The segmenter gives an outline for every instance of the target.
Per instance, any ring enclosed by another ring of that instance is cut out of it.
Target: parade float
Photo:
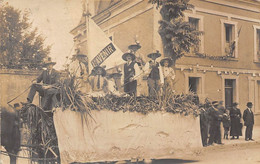
[[[86,86],[84,77],[78,78],[71,73],[70,77],[63,86],[61,106],[55,109],[53,117],[58,141],[61,163],[84,162],[116,161],[136,159],[138,160],[147,159],[176,158],[180,154],[190,152],[195,149],[202,146],[200,134],[199,107],[194,94],[178,94],[174,91],[170,89],[164,89],[162,94],[154,98],[143,96],[138,96],[135,101],[133,97],[122,94],[114,94],[113,92],[100,96],[82,92]],[[116,73],[120,73],[117,68],[124,63],[121,57],[123,54],[117,46],[112,41],[108,39],[100,28],[95,24],[93,20],[88,19],[88,30],[89,52],[88,56],[89,64],[89,70],[98,65],[106,65],[107,72],[115,73],[112,68],[116,66]],[[133,54],[142,46],[138,42],[128,47]],[[96,42],[97,38],[102,41]],[[77,62],[82,61],[82,57]]]
[[[63,164],[78,162],[82,163],[112,161],[153,159],[172,158],[180,157],[180,154],[189,153],[202,146],[201,142],[199,112],[197,96],[193,94],[178,94],[173,90],[165,87],[158,96],[152,98],[147,96],[142,95],[135,98],[119,92],[110,92],[106,94],[97,95],[88,92],[88,83],[87,85],[88,73],[96,66],[103,65],[107,65],[107,73],[114,74],[113,68],[117,69],[125,62],[120,58],[123,54],[113,42],[106,37],[101,29],[90,19],[88,22],[88,39],[89,43],[94,45],[89,45],[89,54],[86,60],[86,55],[78,54],[74,55],[67,71],[64,75],[61,84],[58,104],[53,104],[54,107],[52,111],[43,111],[40,106],[30,105],[24,110],[23,115],[30,130],[31,145],[41,145],[40,151],[38,147],[32,150],[44,155],[40,156],[45,158],[52,157]],[[134,52],[141,47],[139,44],[129,46],[129,49]],[[95,40],[99,39],[99,42],[91,40],[91,35]]]

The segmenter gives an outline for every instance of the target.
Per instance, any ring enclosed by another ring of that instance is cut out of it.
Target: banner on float
[[[97,24],[91,19],[89,19],[88,24],[88,32],[87,37],[88,35],[88,52],[89,66],[89,70],[92,70],[94,67],[99,66],[106,66],[106,69],[109,69],[115,67],[124,63],[123,59],[122,58],[123,52],[111,41]]]

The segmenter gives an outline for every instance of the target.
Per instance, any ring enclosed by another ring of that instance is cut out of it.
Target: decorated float
[[[51,113],[42,110],[40,106],[29,105],[23,114],[30,130],[31,145],[42,145],[41,150],[34,149],[35,152],[41,152],[42,156],[46,158],[51,156],[63,164],[75,163],[133,160],[172,158],[177,158],[184,153],[189,153],[197,148],[202,147],[200,131],[199,109],[196,95],[192,94],[178,94],[170,88],[166,88],[157,96],[152,98],[147,96],[141,95],[134,97],[114,91],[109,92],[105,94],[97,94],[88,92],[88,74],[95,66],[106,65],[108,76],[112,75],[120,75],[120,68],[124,62],[121,58],[123,54],[113,42],[107,38],[101,29],[95,24],[93,20],[88,19],[88,41],[95,45],[89,45],[89,56],[78,54],[74,55],[61,84],[58,104],[53,104],[54,107]],[[136,44],[130,45],[129,48],[133,54],[141,47],[137,41]],[[99,39],[99,42],[91,40],[91,38]]]

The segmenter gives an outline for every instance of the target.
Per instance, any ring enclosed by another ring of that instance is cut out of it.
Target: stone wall
[[[25,70],[17,70],[1,69],[0,72],[0,106],[7,106],[7,102],[11,100],[23,92],[28,88],[30,87],[31,83],[32,80],[36,78],[40,73],[39,71]],[[26,92],[10,103],[12,104],[26,101],[26,98],[29,91],[29,88]],[[36,102],[38,100],[36,96],[35,99]]]

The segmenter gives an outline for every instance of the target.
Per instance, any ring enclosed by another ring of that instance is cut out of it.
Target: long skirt
[[[242,136],[242,128],[241,130],[242,126],[241,128],[240,118],[231,118],[231,125],[230,136]]]

